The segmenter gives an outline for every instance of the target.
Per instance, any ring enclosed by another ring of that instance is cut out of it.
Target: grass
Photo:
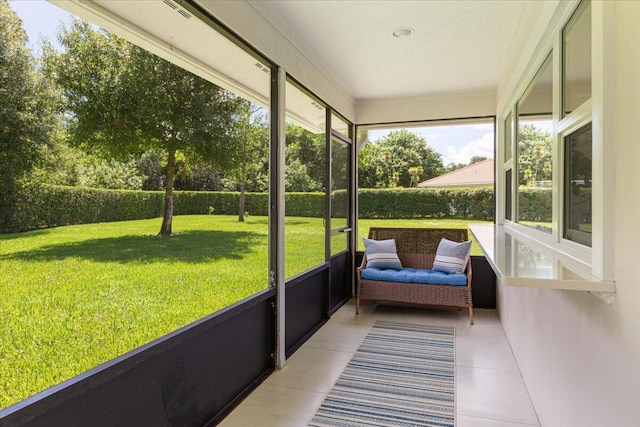
[[[268,274],[267,223],[266,218],[251,218],[244,224],[238,223],[235,217],[209,216],[175,217],[174,226],[182,234],[169,238],[150,237],[159,229],[159,219],[63,227],[0,237],[0,316],[3,320],[0,340],[0,407],[4,407],[126,352],[229,305],[266,287]]]
[[[0,331],[0,409],[98,365],[266,288],[268,275],[268,223],[266,217],[249,217],[245,223],[238,223],[236,216],[210,216],[179,216],[174,218],[174,229],[181,234],[168,238],[154,237],[160,225],[158,219],[71,226],[0,236],[0,316],[4,325]],[[285,222],[286,277],[290,277],[324,261],[324,231],[322,218],[290,218]],[[442,220],[360,220],[360,237],[365,237],[371,225],[404,226],[466,227],[466,221]]]
[[[430,219],[387,219],[383,220],[375,219],[360,219],[358,225],[359,242],[358,247],[358,251],[364,251],[364,246],[361,239],[367,237],[369,228],[374,226],[393,227],[439,228],[467,228],[468,224],[486,224],[491,223],[486,221],[451,219]],[[475,255],[482,256],[483,254],[481,250],[470,231],[469,232],[469,239],[473,242],[472,245],[471,255]]]

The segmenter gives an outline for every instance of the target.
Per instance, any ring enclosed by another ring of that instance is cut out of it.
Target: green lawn
[[[160,227],[160,219],[62,227],[26,233],[0,236],[0,317],[3,323],[0,332],[0,407],[4,407],[148,342],[267,287],[267,218],[250,218],[243,225],[233,216],[186,216],[174,218],[174,230],[182,234],[168,238],[153,237]]]
[[[490,222],[485,221],[450,219],[387,219],[383,220],[375,219],[360,219],[358,226],[359,241],[358,250],[364,251],[364,246],[361,239],[367,237],[369,228],[375,226],[399,227],[434,228],[467,228],[467,224],[486,224]],[[473,242],[472,247],[471,254],[482,256],[483,254],[480,248],[473,237],[472,233],[469,230],[469,239]]]
[[[249,217],[245,223],[239,223],[236,216],[176,216],[173,230],[181,234],[168,238],[154,237],[160,225],[159,219],[71,226],[0,236],[0,317],[2,321],[0,332],[0,408],[5,407],[157,338],[266,288],[268,273],[268,225],[266,217]],[[286,276],[290,277],[322,262],[324,258],[322,218],[290,218],[286,219]],[[467,222],[447,220],[360,220],[360,234],[363,238],[371,225],[397,226],[465,227]]]

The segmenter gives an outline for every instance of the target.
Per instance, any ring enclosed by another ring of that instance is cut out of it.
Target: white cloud
[[[494,158],[494,136],[493,132],[486,133],[480,138],[470,141],[459,149],[449,145],[446,146],[446,153],[443,154],[443,161],[445,165],[451,163],[468,163],[473,156],[481,156],[489,158]]]
[[[428,135],[428,138],[432,139],[436,139],[440,138],[440,134],[433,133]]]
[[[473,129],[476,130],[493,131],[493,123],[483,123],[485,124],[481,124],[473,125]]]

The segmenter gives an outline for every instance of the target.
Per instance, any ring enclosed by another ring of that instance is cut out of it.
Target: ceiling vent
[[[256,64],[255,62],[255,66],[260,69],[264,72],[266,73],[270,73],[270,72],[269,68],[265,66],[261,63],[257,62]]]
[[[190,19],[192,16],[190,13],[183,9],[178,6],[177,4],[170,0],[163,0],[164,4],[165,4],[172,9],[176,11],[186,19]]]
[[[312,101],[311,104],[315,107],[320,110],[324,110],[324,107],[323,107],[314,101]]]

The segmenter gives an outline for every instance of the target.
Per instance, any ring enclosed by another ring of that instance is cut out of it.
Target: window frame
[[[548,236],[553,235],[555,226],[553,219],[558,208],[552,199],[552,212],[551,210],[552,222],[550,231],[543,231],[520,222],[519,213],[520,198],[519,197],[519,186],[520,166],[519,162],[520,150],[518,149],[520,140],[520,106],[534,90],[539,82],[541,77],[546,71],[547,67],[551,65],[553,72],[555,63],[554,50],[555,49],[551,48],[543,58],[522,95],[518,98],[513,111],[513,129],[512,144],[514,145],[512,153],[513,169],[515,172],[515,185],[514,182],[514,175],[512,172],[512,196],[515,200],[515,209],[512,213],[513,222],[519,227],[524,227],[535,232],[535,234],[541,233],[540,239],[548,240]],[[552,152],[552,198],[554,193],[557,179],[556,170],[556,158]],[[552,77],[552,102],[551,121],[555,124],[555,106],[554,102],[555,94],[555,79]],[[551,137],[552,151],[553,151],[556,144],[555,133],[552,129]]]
[[[546,245],[556,252],[566,255],[590,267],[594,277],[600,280],[613,280],[615,221],[615,160],[615,113],[612,106],[615,101],[615,69],[609,65],[615,63],[615,41],[611,30],[615,20],[615,6],[608,3],[584,0],[556,5],[556,17],[547,30],[548,38],[542,40],[532,53],[518,78],[512,83],[510,93],[499,106],[500,132],[498,136],[497,189],[501,195],[506,191],[506,172],[517,163],[517,157],[505,158],[506,131],[505,122],[510,113],[517,117],[517,104],[534,80],[549,51],[553,51],[553,118],[554,128],[552,136],[553,150],[553,228],[551,236],[505,218],[505,196],[496,201],[498,224]],[[588,123],[592,123],[592,183],[592,247],[563,238],[565,169],[564,138]],[[591,9],[591,97],[569,114],[563,116],[563,38],[565,29],[570,20],[582,6],[584,1],[588,1]],[[516,194],[516,188],[512,184],[512,199]]]

